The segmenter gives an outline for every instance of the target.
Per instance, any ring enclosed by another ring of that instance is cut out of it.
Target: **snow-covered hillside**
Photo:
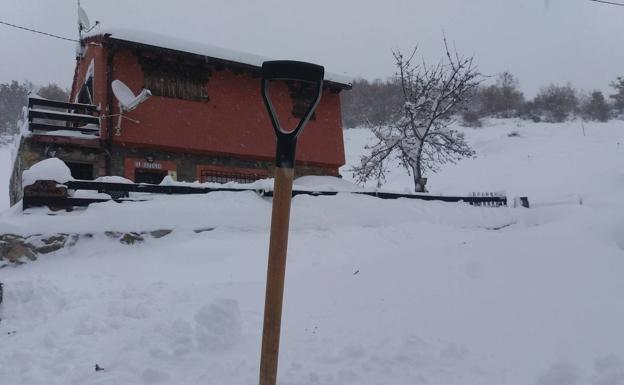
[[[528,195],[532,209],[490,208],[407,200],[386,201],[364,196],[294,197],[293,202],[279,375],[279,384],[451,384],[624,385],[624,147],[624,121],[585,125],[585,136],[579,122],[555,125],[493,121],[486,128],[464,130],[479,155],[428,176],[432,193],[460,193],[507,190],[508,195]],[[4,302],[0,308],[0,384],[257,384],[271,201],[249,192],[154,198],[150,201],[128,204],[105,203],[93,205],[86,210],[50,215],[41,208],[24,214],[16,207],[0,213],[0,234],[79,233],[75,245],[18,266],[0,268],[0,281],[5,283]],[[345,130],[348,164],[355,164],[371,134],[365,129]],[[121,244],[113,232],[146,232],[164,229],[174,231],[158,239],[147,234],[132,245]],[[411,189],[410,178],[394,171],[386,188],[401,191]],[[95,372],[96,363],[106,370]],[[349,179],[348,165],[342,172]]]

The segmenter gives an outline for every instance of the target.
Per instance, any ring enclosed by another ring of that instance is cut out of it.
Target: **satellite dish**
[[[81,30],[87,30],[87,31],[91,29],[91,25],[88,17],[86,13],[82,7],[78,7],[78,18],[79,26]]]
[[[114,80],[111,85],[113,93],[120,103],[121,109],[124,113],[132,110],[151,96],[151,92],[147,89],[143,89],[139,94],[135,96],[128,86],[119,80]]]

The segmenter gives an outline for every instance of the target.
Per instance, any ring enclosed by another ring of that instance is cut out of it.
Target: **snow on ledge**
[[[112,183],[127,184],[133,184],[134,182],[126,178],[119,176],[102,176],[97,178],[93,181],[98,182]]]
[[[366,190],[360,186],[344,179],[330,176],[311,176],[303,176],[294,180],[293,185],[294,185],[293,189],[307,191],[324,191],[347,192],[362,192]]]
[[[85,133],[77,131],[69,130],[65,130],[43,131],[35,130],[31,135],[44,136],[50,136],[70,138],[78,139],[99,140],[99,132],[89,133]]]
[[[89,38],[99,36],[109,37],[113,39],[120,40],[191,53],[214,58],[233,62],[245,64],[257,67],[261,67],[263,62],[272,59],[257,55],[229,49],[195,41],[192,41],[150,32],[127,29],[103,29],[86,35],[85,38]],[[353,79],[348,76],[329,72],[325,72],[325,80],[346,86],[351,87]]]
[[[71,172],[67,165],[61,160],[57,158],[49,158],[35,164],[23,172],[22,177],[22,186],[26,187],[38,180],[53,180],[59,183],[64,183],[73,179],[71,175]]]
[[[293,190],[306,191],[356,192],[371,191],[376,191],[371,189],[365,189],[351,182],[338,177],[328,176],[303,176],[294,180],[293,185]],[[270,178],[262,179],[247,183],[229,182],[225,183],[209,182],[182,182],[173,180],[170,176],[165,176],[160,185],[163,186],[178,186],[204,188],[226,188],[246,190],[260,190],[273,191],[274,185],[274,179]]]

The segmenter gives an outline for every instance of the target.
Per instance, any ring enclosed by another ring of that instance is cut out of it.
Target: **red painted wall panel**
[[[203,153],[208,153],[269,160],[274,159],[275,139],[272,127],[261,97],[259,78],[254,78],[248,73],[235,73],[228,69],[213,71],[207,86],[209,102],[192,101],[154,96],[126,115],[141,122],[137,124],[125,118],[122,122],[121,135],[114,138],[115,142],[135,146],[154,146],[165,149]],[[299,140],[297,155],[297,161],[315,165],[338,167],[344,164],[344,148],[339,94],[326,90],[316,111],[316,120],[309,122]],[[115,52],[113,77],[126,83],[136,94],[140,91],[144,83],[142,70],[137,58],[130,50],[124,49]],[[292,102],[285,85],[272,97],[281,116],[287,116],[289,125],[293,126],[299,121],[290,114]]]

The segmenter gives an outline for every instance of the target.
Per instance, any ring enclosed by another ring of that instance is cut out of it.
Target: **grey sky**
[[[571,82],[582,89],[607,89],[610,81],[624,74],[624,8],[598,4],[585,0],[332,0],[299,1],[295,0],[166,0],[81,0],[92,21],[99,20],[104,27],[120,27],[153,31],[271,57],[306,60],[324,64],[330,71],[369,78],[390,76],[394,72],[391,50],[397,48],[407,51],[417,44],[428,62],[438,60],[441,54],[441,38],[443,31],[462,54],[474,55],[481,71],[490,75],[509,70],[518,77],[525,92],[532,96],[543,84]],[[0,25],[0,82],[29,79],[37,83],[52,81],[69,87],[73,73],[75,48],[72,43],[43,37]],[[77,37],[75,0],[0,0],[0,20],[31,27],[70,37]]]

